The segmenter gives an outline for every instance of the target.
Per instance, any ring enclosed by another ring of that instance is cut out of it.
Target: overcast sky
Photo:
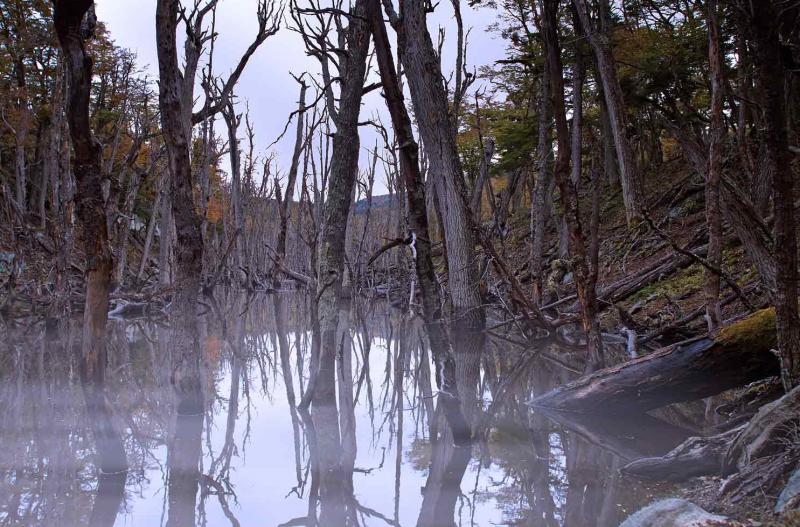
[[[298,34],[285,28],[290,21],[288,15],[278,34],[268,39],[251,59],[236,88],[240,112],[244,109],[245,100],[249,105],[251,121],[255,128],[257,153],[266,155],[266,149],[281,133],[290,112],[297,108],[298,86],[289,73],[297,75],[305,71],[315,74],[319,71],[316,59],[306,56],[302,41]],[[138,63],[152,78],[157,78],[157,59],[155,41],[155,1],[111,0],[96,1],[98,18],[106,24],[117,45],[134,51],[138,57]],[[217,37],[214,63],[216,75],[226,77],[252,40],[257,30],[256,8],[258,0],[220,0],[217,15]],[[469,37],[468,64],[470,69],[493,63],[502,56],[504,45],[497,35],[488,31],[488,26],[495,21],[496,11],[489,8],[472,9],[462,1],[462,8],[465,30],[471,28]],[[445,70],[451,70],[455,59],[455,27],[451,2],[440,1],[434,13],[429,16],[429,29],[435,41],[439,26],[446,30],[443,64]],[[361,112],[362,121],[379,111],[386,126],[390,124],[378,90],[366,95]],[[279,170],[286,170],[290,161],[293,138],[291,133],[272,148],[277,156]],[[375,134],[362,127],[361,140],[362,151],[375,145]],[[375,193],[385,192],[383,181]],[[238,136],[244,136],[243,124]],[[473,86],[473,90],[481,85],[479,81]],[[366,157],[362,154],[362,168]]]

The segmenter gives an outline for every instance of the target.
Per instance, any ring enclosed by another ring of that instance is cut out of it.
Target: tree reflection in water
[[[531,411],[525,402],[566,378],[567,372],[503,342],[488,341],[484,350],[456,350],[459,397],[475,439],[471,446],[456,447],[436,395],[435,369],[420,322],[383,304],[354,304],[340,310],[334,361],[326,380],[327,401],[301,411],[295,407],[307,395],[313,341],[307,316],[308,297],[276,295],[248,300],[220,291],[212,307],[200,318],[195,335],[156,320],[115,321],[109,325],[107,392],[116,428],[121,431],[130,468],[128,474],[96,476],[92,422],[82,395],[75,344],[80,322],[65,321],[50,335],[13,327],[2,343],[0,395],[0,525],[167,525],[171,526],[218,525],[406,525],[433,526],[508,524],[538,527],[614,526],[652,491],[618,476],[617,469],[635,446],[587,424],[567,423],[568,428]],[[637,439],[648,443],[663,431]]]

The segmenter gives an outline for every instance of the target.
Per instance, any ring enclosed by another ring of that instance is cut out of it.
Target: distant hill
[[[391,209],[400,205],[400,199],[398,195],[388,195],[383,195],[373,196],[371,205],[373,210],[384,209]],[[368,203],[366,198],[364,198],[355,202],[353,209],[354,214],[359,215],[366,214],[368,207]]]

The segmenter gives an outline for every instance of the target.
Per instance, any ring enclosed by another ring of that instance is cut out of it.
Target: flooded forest
[[[800,1],[780,0],[1,0],[0,5],[0,527],[65,526],[266,526],[800,527],[800,329],[796,182],[800,173]]]

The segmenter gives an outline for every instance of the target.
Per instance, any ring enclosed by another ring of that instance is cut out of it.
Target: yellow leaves
[[[216,224],[223,220],[224,214],[224,208],[220,193],[214,193],[209,200],[206,216],[207,221],[212,224]]]

